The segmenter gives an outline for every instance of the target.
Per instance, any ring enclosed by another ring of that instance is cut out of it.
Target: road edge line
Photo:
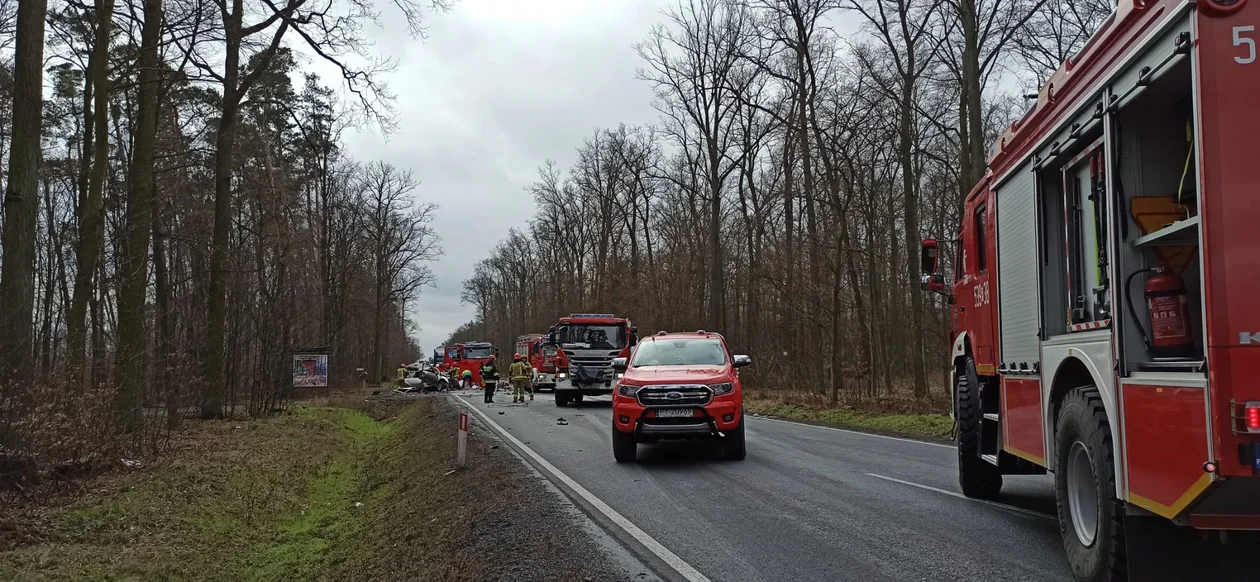
[[[759,415],[756,416],[748,415],[750,418],[800,426],[834,431],[853,434],[923,445],[952,449],[956,448],[956,446],[909,438],[896,437],[869,432],[826,426]]]
[[[963,494],[931,486],[873,473],[864,473],[868,476],[950,496],[956,498],[979,503],[1025,515],[1053,521],[1057,521],[1057,517],[1052,515],[1015,506],[982,499],[969,498]]]
[[[646,549],[689,582],[711,582],[708,578],[593,494],[492,420],[488,415],[462,399],[456,398],[457,402],[477,415],[499,436],[527,455],[540,467],[579,496],[588,504],[601,513],[604,517],[638,542]]]

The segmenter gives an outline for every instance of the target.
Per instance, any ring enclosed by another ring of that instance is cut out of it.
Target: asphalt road
[[[748,456],[745,461],[726,461],[706,443],[681,441],[639,446],[639,463],[615,464],[610,446],[611,410],[608,399],[585,402],[580,408],[557,408],[551,394],[541,394],[529,405],[511,404],[510,395],[498,394],[495,404],[484,405],[480,394],[457,394],[559,471],[708,580],[728,581],[815,580],[905,581],[980,580],[1058,581],[1070,579],[1054,517],[1054,495],[1049,477],[1007,477],[1000,505],[962,498],[957,485],[955,450],[950,446],[889,438],[752,417],[747,423]]]

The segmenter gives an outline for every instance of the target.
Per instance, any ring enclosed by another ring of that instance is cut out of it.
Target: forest
[[[948,374],[947,300],[919,288],[919,249],[922,238],[954,240],[964,195],[983,177],[991,141],[1027,108],[1026,97],[1084,44],[1115,6],[1108,0],[681,0],[663,13],[660,21],[636,47],[642,61],[637,77],[653,87],[659,122],[597,129],[576,148],[575,161],[567,167],[542,159],[536,181],[526,187],[538,208],[527,229],[510,231],[463,284],[462,300],[476,308],[476,316],[451,335],[446,344],[478,338],[511,347],[517,334],[542,332],[570,312],[604,312],[629,317],[642,333],[703,329],[722,332],[733,350],[751,355],[755,363],[744,378],[759,388],[807,391],[834,404],[897,398],[912,408],[943,400]],[[947,244],[941,260],[950,273],[953,247]]]
[[[260,416],[282,409],[293,398],[294,353],[327,354],[330,383],[393,373],[382,364],[419,357],[407,311],[433,277],[429,264],[442,253],[433,225],[438,208],[418,194],[418,179],[409,169],[349,155],[342,137],[353,127],[392,131],[394,97],[384,81],[394,62],[367,41],[382,17],[404,24],[415,38],[422,37],[426,20],[450,8],[449,0],[396,0],[391,3],[215,0],[6,0],[0,7],[0,167],[5,184],[0,269],[0,480],[119,454],[115,448],[153,448],[185,417]],[[336,73],[320,79],[312,62]]]

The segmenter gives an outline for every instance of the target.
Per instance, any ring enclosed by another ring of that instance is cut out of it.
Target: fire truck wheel
[[[1055,485],[1058,520],[1068,561],[1076,580],[1084,582],[1097,582],[1125,579],[1125,549],[1123,537],[1123,505],[1115,496],[1116,485],[1113,464],[1113,440],[1102,400],[1093,386],[1072,389],[1065,397],[1056,424],[1056,460]]]
[[[957,376],[956,383],[957,405],[959,481],[961,489],[967,497],[985,499],[996,499],[1003,484],[1002,476],[998,467],[979,457],[980,439],[980,425],[983,415],[978,390],[971,385],[970,378],[975,377],[974,364],[969,357],[963,372]]]
[[[637,444],[633,433],[626,433],[613,428],[612,433],[612,440],[614,457],[616,461],[620,463],[627,462],[632,462],[636,459],[637,453]]]
[[[746,457],[746,445],[744,425],[741,419],[740,424],[732,431],[727,432],[722,442],[724,457],[728,460],[744,460]]]

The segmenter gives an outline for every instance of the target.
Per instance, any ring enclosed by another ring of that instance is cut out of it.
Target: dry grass
[[[539,548],[530,548],[535,565],[554,563],[545,551],[573,552],[561,532],[542,532],[542,525],[510,517],[537,487],[513,459],[480,439],[470,440],[472,464],[454,472],[456,412],[441,397],[401,401],[366,401],[358,391],[346,391],[331,399],[348,407],[297,406],[289,413],[266,419],[193,422],[177,436],[170,450],[155,464],[139,469],[113,471],[78,482],[78,490],[43,498],[27,498],[22,505],[0,517],[0,580],[423,580],[510,580],[520,561],[501,552],[506,542],[476,528],[505,518],[524,523],[528,536],[503,529],[508,538],[538,540]],[[548,569],[548,579],[585,579],[584,566],[558,566]]]

